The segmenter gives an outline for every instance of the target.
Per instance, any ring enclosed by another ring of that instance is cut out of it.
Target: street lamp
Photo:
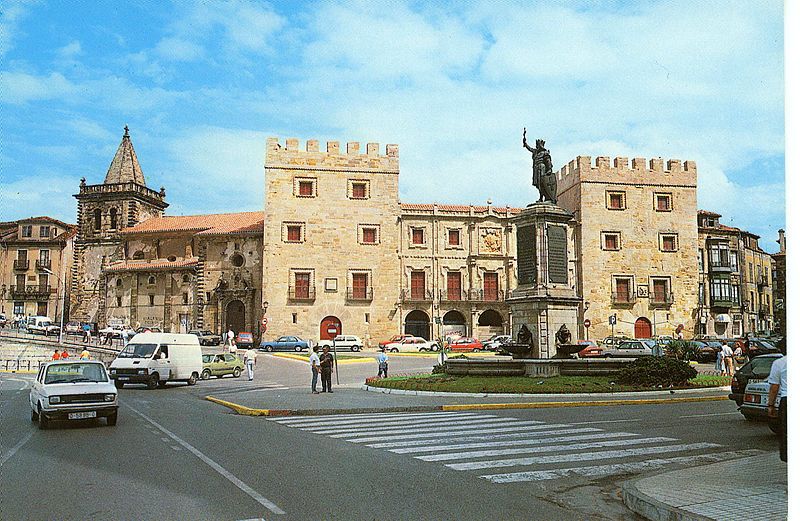
[[[61,310],[60,317],[59,338],[58,342],[61,346],[64,324],[64,292],[62,289],[61,294]],[[63,287],[63,282],[60,276],[51,271],[49,268],[44,268],[41,270],[48,274],[56,277],[59,282],[59,288]],[[57,300],[58,302],[58,295]]]

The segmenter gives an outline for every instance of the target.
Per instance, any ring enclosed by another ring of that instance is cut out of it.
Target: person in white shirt
[[[232,353],[236,352],[236,347],[234,338],[235,336],[234,332],[230,329],[229,329],[226,335],[227,339],[226,341],[228,346],[229,346],[229,351]]]
[[[312,349],[312,352],[309,359],[311,367],[312,377],[312,381],[311,386],[312,390],[312,394],[319,394],[319,391],[317,391],[317,384],[320,371],[320,361],[318,353],[318,346],[314,345]]]
[[[780,439],[779,450],[781,460],[787,463],[787,404],[788,400],[787,377],[787,358],[785,355],[785,338],[777,345],[784,355],[773,363],[767,382],[770,384],[768,399],[768,415],[772,418],[780,418]],[[774,410],[777,402],[779,406],[778,411]]]
[[[722,347],[723,363],[723,368],[726,375],[731,376],[733,375],[733,352],[727,342],[725,342]]]
[[[248,376],[248,380],[252,382],[254,375],[254,368],[256,364],[256,353],[251,346],[246,352],[244,356],[244,362],[247,370]]]
[[[378,375],[379,379],[383,373],[384,378],[388,378],[388,357],[386,353],[384,348],[381,348],[380,352],[377,359],[378,365]]]

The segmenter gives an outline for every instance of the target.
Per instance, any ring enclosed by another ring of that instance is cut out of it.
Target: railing
[[[450,289],[446,290],[440,290],[440,301],[468,301],[468,292],[463,290],[453,290]]]
[[[346,296],[347,300],[360,301],[371,301],[373,298],[373,289],[371,286],[364,288],[356,288],[348,287]]]
[[[757,285],[762,287],[765,286],[769,286],[769,282],[768,277],[762,274],[759,274],[757,278]]]
[[[637,298],[633,292],[629,292],[625,294],[616,292],[612,292],[611,296],[612,304],[633,304]]]
[[[430,301],[434,300],[433,297],[433,291],[429,289],[419,290],[415,290],[403,289],[401,292],[401,300],[405,302],[417,302]]]
[[[711,296],[710,301],[710,306],[712,307],[727,308],[734,307],[737,303],[733,298],[729,297],[717,297]]]
[[[664,295],[659,299],[658,297],[654,296],[651,299],[651,305],[656,306],[671,306],[674,302],[674,295],[671,293]]]
[[[51,287],[48,285],[27,285],[25,286],[10,286],[10,292],[13,298],[36,298],[49,297],[52,291]]]
[[[15,259],[13,263],[13,266],[14,270],[28,270],[30,265],[29,260],[25,260]]]
[[[469,300],[473,301],[484,302],[501,302],[505,300],[506,296],[503,291],[499,290],[491,292],[487,292],[483,290],[475,289],[469,290]]]
[[[316,297],[315,286],[300,286],[290,285],[288,289],[288,298],[291,300],[302,300],[313,301]]]
[[[51,268],[51,261],[49,260],[36,260],[36,269],[39,270],[50,270]]]

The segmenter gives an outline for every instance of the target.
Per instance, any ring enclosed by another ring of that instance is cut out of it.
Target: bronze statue
[[[539,202],[547,202],[556,203],[556,177],[552,170],[552,163],[550,153],[544,146],[546,141],[539,139],[536,140],[536,148],[532,148],[528,145],[526,137],[526,127],[523,130],[523,147],[532,153],[533,167],[533,175],[532,184],[539,190],[540,194]]]
[[[556,340],[557,344],[562,345],[571,344],[571,334],[566,325],[562,323],[562,325],[556,334]]]

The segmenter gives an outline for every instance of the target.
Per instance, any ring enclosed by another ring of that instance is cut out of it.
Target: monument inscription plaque
[[[567,284],[568,280],[567,273],[567,235],[565,227],[556,225],[547,225],[546,231],[547,235],[548,251],[548,271],[550,283]]]
[[[528,226],[519,226],[517,229],[517,251],[518,273],[518,283],[522,285],[535,283],[537,276],[536,245],[535,237],[536,229],[532,224]]]

